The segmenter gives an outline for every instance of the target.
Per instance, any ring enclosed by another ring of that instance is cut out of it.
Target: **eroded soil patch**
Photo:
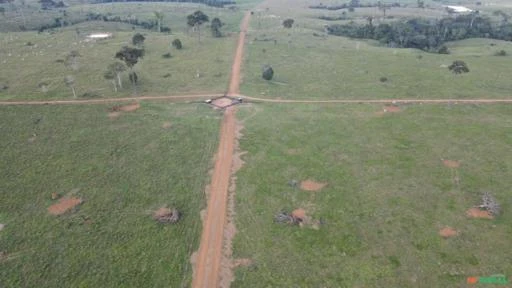
[[[443,164],[445,167],[452,168],[459,168],[460,166],[460,161],[452,160],[447,160],[443,159],[442,162],[443,160]]]
[[[450,238],[458,235],[458,231],[448,226],[443,228],[439,231],[439,235],[444,238]]]
[[[316,181],[310,180],[309,179],[301,182],[300,187],[302,190],[315,192],[318,191],[319,191],[325,187],[328,183],[314,182]]]
[[[83,200],[80,198],[71,197],[69,198],[61,198],[58,203],[54,204],[49,207],[48,208],[48,212],[52,215],[60,215],[65,213],[71,210],[75,207],[83,203]]]
[[[466,212],[466,216],[470,218],[490,219],[492,219],[494,218],[492,214],[491,216],[491,213],[485,210],[482,210],[476,207],[475,207],[468,209]]]

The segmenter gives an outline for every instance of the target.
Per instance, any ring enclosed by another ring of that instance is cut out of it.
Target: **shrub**
[[[507,56],[507,52],[504,50],[499,50],[501,51],[497,51],[495,54],[495,56]]]
[[[470,71],[467,65],[464,61],[456,60],[448,67],[449,70],[456,74],[467,73]]]
[[[271,66],[267,65],[263,68],[262,78],[268,81],[272,79],[274,74],[274,72]]]
[[[447,46],[444,45],[440,47],[437,52],[440,54],[450,54],[449,50],[448,50]]]
[[[179,50],[182,49],[182,41],[181,43],[180,39],[176,39],[172,42],[172,46],[177,49]]]
[[[380,79],[380,82],[387,82],[388,80],[388,78],[386,77],[380,77],[379,81]]]
[[[165,53],[167,54],[163,54],[162,57],[167,59],[172,57],[170,53]]]

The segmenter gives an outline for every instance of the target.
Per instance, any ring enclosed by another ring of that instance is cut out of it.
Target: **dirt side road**
[[[144,100],[160,100],[164,101],[181,100],[186,99],[188,100],[208,98],[213,98],[223,96],[223,94],[200,94],[196,95],[186,95],[164,96],[142,96],[134,97],[112,98],[97,99],[71,100],[41,100],[13,101],[0,101],[0,106],[15,105],[59,105],[82,104],[99,104],[119,102],[128,102]]]
[[[207,208],[206,217],[203,223],[203,228],[200,245],[196,260],[192,285],[193,288],[214,287],[218,287],[219,283],[219,275],[222,257],[224,229],[226,224],[227,210],[228,190],[234,151],[236,132],[235,106],[226,108],[221,128],[220,141],[213,173],[210,186],[210,196]],[[245,39],[245,33],[247,29],[251,13],[247,12],[242,20],[241,29],[232,68],[231,78],[229,86],[228,94],[235,94],[239,92],[240,68],[242,61],[243,50]]]

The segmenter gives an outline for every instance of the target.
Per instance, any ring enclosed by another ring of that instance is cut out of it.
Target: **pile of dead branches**
[[[292,214],[285,211],[281,211],[275,215],[274,220],[275,223],[280,223],[292,225],[296,225],[300,223],[302,221],[297,218],[295,218]]]
[[[153,212],[153,219],[161,223],[175,223],[179,221],[180,217],[181,216],[179,211],[178,210],[174,208],[169,208],[163,207]]]
[[[489,192],[485,192],[482,196],[482,204],[477,206],[478,208],[487,210],[491,215],[495,216],[499,215],[501,207],[500,206],[497,202],[497,201]]]

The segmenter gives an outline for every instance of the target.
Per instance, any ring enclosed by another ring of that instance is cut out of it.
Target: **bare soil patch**
[[[238,258],[240,259],[235,259],[233,262],[233,268],[242,267],[247,267],[253,264],[253,260],[249,258]]]
[[[401,111],[400,107],[393,105],[387,105],[389,106],[384,106],[383,111],[386,112],[392,113],[396,113]]]
[[[493,215],[489,212],[485,210],[482,210],[476,207],[475,207],[468,209],[466,212],[466,216],[470,218],[491,219],[494,219]]]
[[[452,160],[446,160],[444,159],[442,160],[445,167],[452,168],[459,168],[460,166],[460,161]]]
[[[444,238],[450,238],[458,235],[458,231],[450,227],[446,226],[439,231],[439,235],[443,237]]]
[[[172,127],[172,123],[167,121],[163,123],[161,127],[164,129],[168,129]]]
[[[140,103],[136,102],[135,103],[129,104],[128,105],[114,106],[111,111],[131,112],[138,110],[140,107]]]
[[[309,180],[302,181],[300,187],[302,190],[316,192],[314,191],[319,191],[327,185],[329,183],[314,182],[316,181],[311,180],[307,179]]]
[[[117,119],[121,114],[121,112],[117,111],[113,111],[108,113],[108,118],[112,120]]]
[[[0,231],[2,231],[4,229],[5,225],[6,224],[1,224],[0,222]]]
[[[296,219],[299,222],[303,222],[306,218],[306,212],[303,208],[299,208],[292,211],[292,217]]]
[[[54,204],[49,207],[48,208],[48,212],[53,215],[60,215],[65,213],[71,210],[75,207],[83,203],[83,200],[80,198],[71,197],[69,198],[61,198],[58,203]]]
[[[218,107],[223,108],[224,108],[233,104],[233,100],[229,98],[225,97],[221,97],[223,98],[219,98],[212,101],[212,104]]]

